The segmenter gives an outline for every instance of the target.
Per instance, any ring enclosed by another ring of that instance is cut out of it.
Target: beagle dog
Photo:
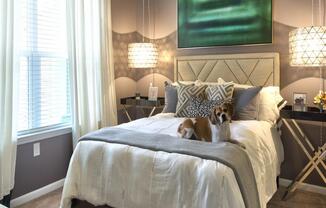
[[[208,142],[229,142],[240,146],[245,149],[245,146],[237,140],[231,139],[230,123],[232,122],[231,118],[233,114],[233,107],[231,103],[227,102],[222,104],[215,107],[212,111],[211,115],[208,117],[202,118],[204,117],[197,117],[192,119],[188,118],[181,123],[178,128],[178,135],[180,138],[191,139]]]

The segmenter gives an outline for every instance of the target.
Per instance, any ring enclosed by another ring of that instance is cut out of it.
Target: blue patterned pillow
[[[211,113],[212,110],[215,106],[219,105],[224,101],[218,100],[210,100],[204,99],[197,97],[191,97],[190,100],[188,107],[187,105],[187,110],[189,117],[208,117]]]

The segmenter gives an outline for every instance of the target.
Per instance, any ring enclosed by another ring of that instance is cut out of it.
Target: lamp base
[[[153,88],[152,83],[149,88],[148,96],[148,100],[153,101],[157,101],[158,91],[158,87],[154,87]]]

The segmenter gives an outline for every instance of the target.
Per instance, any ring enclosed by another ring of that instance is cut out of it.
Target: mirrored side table
[[[164,98],[162,97],[158,97],[156,101],[152,101],[148,100],[148,97],[141,96],[138,100],[134,95],[133,97],[129,97],[123,98],[120,99],[120,103],[123,107],[123,109],[129,121],[132,121],[132,119],[128,111],[129,106],[130,107],[133,107],[140,108],[143,112],[145,115],[145,109],[150,109],[150,113],[149,113],[148,117],[151,117],[154,113],[156,109],[161,108],[163,109],[164,105]]]

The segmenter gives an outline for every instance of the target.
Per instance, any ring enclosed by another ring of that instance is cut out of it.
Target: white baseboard
[[[298,189],[300,189],[306,191],[317,193],[321,194],[326,195],[326,187],[323,187],[315,185],[304,183],[302,183],[298,185]],[[287,179],[281,178],[280,178],[279,182],[281,186],[288,186],[292,181]]]
[[[46,194],[56,190],[62,187],[63,187],[65,178],[45,186],[41,188],[26,194],[12,200],[10,204],[12,208],[16,207],[31,201],[40,197]]]

